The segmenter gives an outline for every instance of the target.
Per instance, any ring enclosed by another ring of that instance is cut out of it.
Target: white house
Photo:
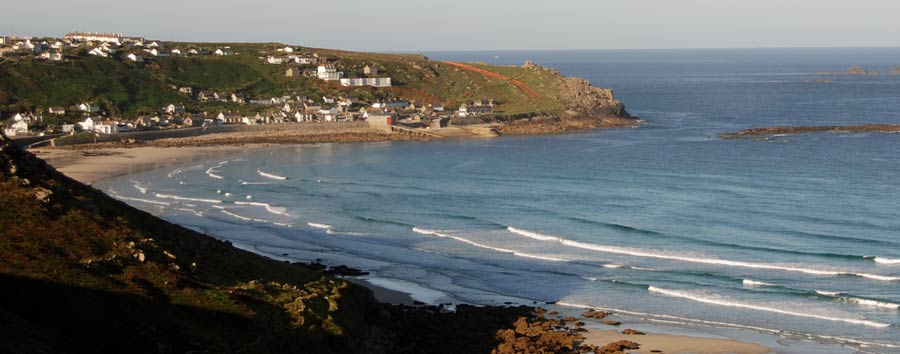
[[[171,54],[177,56],[183,55],[182,54],[181,50],[176,48],[176,49],[171,50]]]
[[[284,61],[284,59],[280,57],[268,56],[266,60],[266,63],[269,64],[282,64]]]
[[[287,53],[291,53],[295,50],[291,47],[285,47],[281,50],[284,52]]]
[[[143,62],[143,58],[140,56],[133,53],[129,53],[126,57],[133,62]]]
[[[85,121],[79,122],[77,124],[83,132],[84,131],[92,131],[94,128],[94,121],[89,117],[84,120]]]
[[[335,67],[332,65],[319,65],[317,69],[317,75],[320,80],[329,81],[336,81],[341,79],[343,75],[343,72],[337,72]]]
[[[10,125],[10,131],[11,129],[14,133],[13,135],[19,134],[23,134],[28,132],[28,124],[23,120],[19,120]]]
[[[62,126],[61,124],[61,129],[62,133],[69,133],[74,132],[74,129],[75,125],[73,124],[63,124]]]
[[[377,68],[372,65],[365,65],[363,69],[364,74],[369,75],[377,75],[378,71]]]
[[[158,48],[159,46],[159,44],[155,41],[154,41],[147,45],[147,46],[151,48]]]
[[[82,103],[77,106],[78,111],[83,112],[91,113],[95,113],[100,111],[100,107],[87,103]]]
[[[104,134],[114,134],[118,133],[118,126],[116,125],[98,124],[93,127],[93,131]]]
[[[87,53],[90,55],[104,57],[104,58],[109,56],[108,55],[107,52],[104,51],[100,48],[98,47],[93,49]]]
[[[216,50],[214,53],[215,55],[222,56],[229,56],[234,54],[232,50],[228,47],[224,47],[226,48],[221,48]]]
[[[41,52],[40,56],[43,60],[44,59],[52,61],[61,61],[63,58],[62,53],[57,50],[53,49],[53,50]]]

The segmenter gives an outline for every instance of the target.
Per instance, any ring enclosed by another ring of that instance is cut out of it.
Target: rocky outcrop
[[[559,98],[565,102],[568,110],[582,114],[589,117],[598,118],[610,117],[631,118],[631,115],[626,111],[623,103],[615,98],[612,89],[599,88],[592,86],[588,80],[572,77],[565,77],[560,80],[559,91]]]
[[[758,138],[763,139],[774,136],[791,135],[811,133],[823,133],[827,132],[838,133],[866,133],[870,132],[893,133],[900,132],[900,124],[864,124],[862,125],[832,126],[782,126],[776,127],[754,128],[744,130],[736,132],[716,134],[718,138],[723,139]]]
[[[845,75],[874,75],[878,74],[877,72],[869,70],[859,66],[852,66],[852,67],[846,70],[841,72],[840,74]]]

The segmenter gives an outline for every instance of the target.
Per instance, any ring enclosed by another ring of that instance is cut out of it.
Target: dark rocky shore
[[[900,124],[867,124],[863,125],[831,126],[783,126],[775,127],[755,128],[729,133],[723,133],[717,134],[717,137],[723,139],[757,139],[766,138],[778,135],[791,135],[813,133],[865,133],[869,132],[892,133],[900,132]]]

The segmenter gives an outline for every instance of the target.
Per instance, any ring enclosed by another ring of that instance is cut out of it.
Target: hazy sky
[[[357,50],[394,51],[517,49],[713,48],[747,47],[900,46],[900,0],[563,0],[541,1],[459,0],[447,1],[405,0],[335,0],[319,1],[297,0],[258,0],[254,1],[202,0],[109,1],[105,0],[2,0],[0,7],[0,34],[61,35],[72,30],[114,32],[163,40],[283,42],[307,46]]]

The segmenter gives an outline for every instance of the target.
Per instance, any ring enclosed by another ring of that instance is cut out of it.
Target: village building
[[[320,80],[329,81],[335,81],[340,80],[343,75],[343,72],[337,72],[335,67],[332,65],[319,65],[317,69],[317,75]]]
[[[119,43],[122,38],[122,34],[108,33],[84,32],[72,32],[67,34],[66,34],[64,38],[69,40],[86,41],[96,41],[101,42],[103,41]]]
[[[62,115],[66,112],[65,108],[61,107],[49,107],[46,111],[50,114],[58,115]]]
[[[218,49],[214,52],[215,55],[222,56],[229,56],[234,55],[234,52],[229,48],[231,47],[226,47]]]
[[[377,68],[373,65],[365,65],[363,69],[363,73],[366,75],[376,75],[379,73],[378,72]]]
[[[77,106],[78,111],[88,113],[96,113],[101,111],[100,107],[89,103],[82,103]]]
[[[456,114],[460,117],[464,117],[493,113],[493,107],[486,105],[474,105],[470,106],[466,104],[461,104]]]
[[[83,121],[77,123],[78,126],[80,130],[85,131],[92,131],[94,128],[94,122],[92,118],[88,117]]]
[[[342,86],[353,87],[367,86],[378,87],[391,87],[391,77],[383,77],[381,78],[344,78],[340,79],[341,84]]]

